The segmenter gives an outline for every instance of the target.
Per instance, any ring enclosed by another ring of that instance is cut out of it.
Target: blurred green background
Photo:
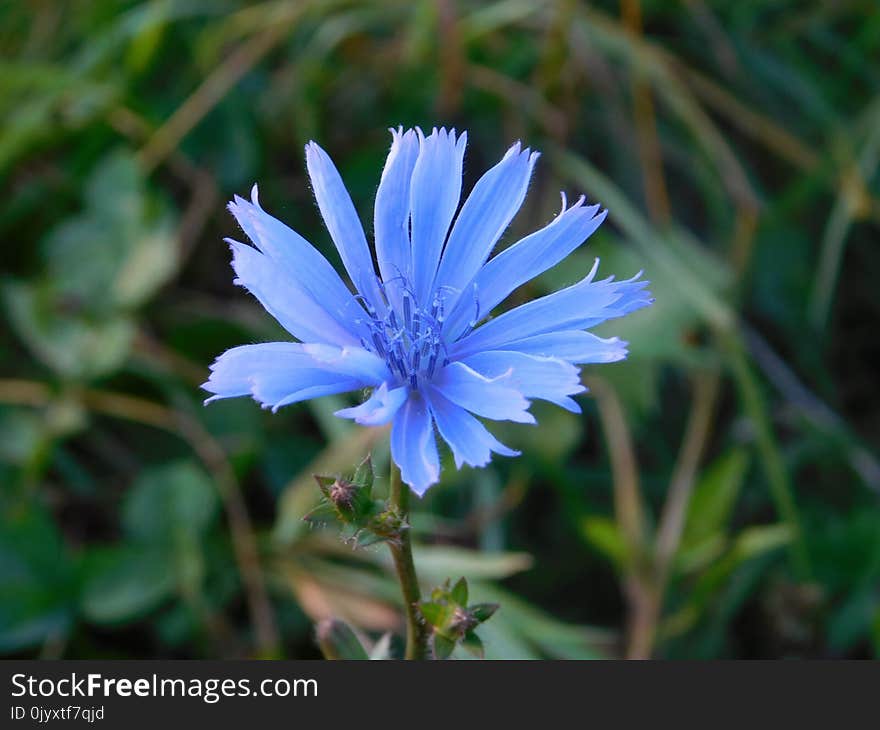
[[[611,215],[587,246],[530,286],[534,296],[579,278],[601,254],[604,272],[627,276],[644,268],[657,304],[603,330],[631,340],[628,361],[584,370],[590,389],[581,417],[537,403],[538,429],[502,424],[495,432],[524,455],[458,473],[447,456],[443,482],[415,507],[416,562],[426,583],[467,575],[475,600],[499,600],[503,608],[481,630],[489,657],[876,657],[880,652],[880,480],[877,369],[880,182],[880,9],[875,0],[788,2],[710,0],[559,2],[437,0],[216,2],[8,0],[0,5],[0,271],[0,654],[29,657],[317,657],[313,621],[332,614],[355,624],[370,642],[403,625],[384,547],[355,551],[299,519],[319,497],[310,474],[350,469],[369,449],[386,474],[386,436],[331,417],[342,397],[296,405],[272,416],[247,399],[201,407],[207,365],[227,346],[280,338],[279,327],[233,280],[223,236],[239,235],[224,203],[259,180],[263,205],[335,258],[305,177],[302,144],[313,138],[332,154],[366,223],[389,142],[388,126],[452,125],[469,131],[465,189],[518,138],[543,152],[528,200],[501,245],[545,224],[558,211],[560,190],[604,203]]]

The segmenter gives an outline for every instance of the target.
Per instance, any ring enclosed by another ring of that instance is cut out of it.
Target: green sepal
[[[468,609],[469,612],[478,623],[482,623],[488,620],[499,609],[499,604],[495,603],[481,603],[472,605]]]
[[[436,602],[448,600],[450,589],[450,582],[448,578],[442,585],[433,589],[431,595],[431,600]]]
[[[466,579],[462,576],[451,590],[450,595],[451,599],[461,607],[466,607],[468,599],[468,587]]]
[[[328,524],[340,521],[339,520],[337,511],[334,505],[327,500],[323,499],[318,505],[303,516],[302,520],[310,523],[319,524]]]
[[[455,647],[456,643],[454,640],[447,638],[440,634],[435,633],[432,638],[432,649],[435,660],[445,660],[451,655]]]
[[[355,471],[351,481],[356,484],[365,488],[371,495],[375,474],[370,454],[369,453],[358,466]]]
[[[373,532],[369,528],[365,528],[358,531],[351,540],[354,542],[356,547],[361,548],[365,548],[384,541],[388,538],[386,538]]]
[[[330,497],[329,487],[336,481],[337,477],[333,476],[321,475],[314,474],[313,476],[317,483],[324,497],[329,501]]]
[[[472,631],[468,631],[461,640],[461,646],[467,651],[481,659],[485,657],[484,648],[482,640]]]

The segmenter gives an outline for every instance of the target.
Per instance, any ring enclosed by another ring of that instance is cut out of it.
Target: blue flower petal
[[[509,378],[510,373],[505,373],[491,379],[482,375],[461,362],[452,362],[441,370],[430,386],[447,399],[477,415],[494,420],[508,420],[521,423],[535,423],[534,417],[528,412],[529,402],[522,394],[511,385]]]
[[[308,400],[328,395],[332,395],[351,391],[361,387],[356,380],[349,378],[335,379],[328,382],[317,382],[320,378],[317,374],[322,371],[310,371],[315,374],[315,383],[299,388],[276,400],[274,398],[274,383],[266,383],[265,387],[261,376],[256,376],[253,395],[256,400],[264,403],[264,407],[270,407],[273,413],[277,412],[281,407]]]
[[[362,226],[350,196],[333,162],[324,150],[313,141],[306,146],[307,166],[316,200],[327,228],[341,257],[346,270],[357,289],[375,309],[381,311],[384,307],[370,252]]]
[[[426,396],[439,431],[443,438],[451,448],[457,469],[465,463],[475,467],[482,467],[490,462],[492,452],[508,456],[518,456],[520,452],[512,450],[500,442],[473,416],[464,409],[451,402],[435,390]]]
[[[311,358],[315,365],[345,375],[358,378],[366,385],[374,386],[391,379],[391,374],[385,360],[370,352],[360,347],[338,347],[316,343],[306,343],[301,345],[302,351]]]
[[[578,330],[566,330],[537,335],[506,344],[505,349],[539,356],[557,358],[576,364],[601,363],[615,362],[627,358],[627,342],[616,337],[602,338],[592,333]]]
[[[353,320],[364,312],[329,261],[307,241],[294,231],[277,219],[268,214],[260,207],[257,186],[253,185],[250,202],[238,196],[228,205],[229,209],[247,235],[258,249],[267,256],[293,286],[308,293],[317,302],[344,328],[356,333],[358,329],[352,325]]]
[[[265,309],[291,334],[298,339],[308,341],[321,341],[338,345],[357,344],[354,326],[345,327],[299,285],[298,280],[291,277],[270,258],[248,245],[227,239],[233,253],[232,265],[237,277],[233,282],[248,289],[260,302]]]
[[[456,307],[451,310],[443,329],[450,341],[459,336],[474,318],[487,314],[518,287],[559,263],[582,244],[599,226],[605,219],[607,211],[599,212],[599,205],[585,206],[583,196],[572,206],[567,208],[563,194],[563,210],[551,223],[517,242],[488,261],[475,276],[472,283],[465,286],[463,294]]]
[[[412,253],[414,289],[419,301],[426,304],[431,292],[444,243],[453,217],[459,204],[462,180],[462,168],[467,134],[463,133],[456,139],[455,130],[435,129],[427,138],[418,130],[420,149],[412,177],[410,195]]]
[[[522,150],[518,142],[510,148],[502,160],[480,178],[465,202],[456,220],[443,253],[436,280],[436,287],[444,287],[444,299],[450,312],[456,301],[484,263],[521,206],[526,194],[534,165],[539,155],[528,149]]]
[[[419,140],[414,130],[409,130],[404,133],[399,129],[392,131],[393,141],[386,162],[376,196],[374,216],[374,231],[377,260],[386,288],[395,289],[394,282],[399,284],[402,276],[411,277],[411,249],[409,228],[410,216],[410,188],[413,170],[419,153]]]
[[[383,382],[371,395],[366,401],[357,406],[339,410],[333,414],[338,417],[353,419],[359,424],[367,426],[375,426],[382,425],[390,421],[407,399],[408,390],[405,386],[389,390],[387,384]]]
[[[424,398],[418,392],[413,392],[396,414],[393,422],[390,441],[392,458],[400,469],[402,479],[417,495],[422,496],[428,488],[439,480],[440,466],[431,416]]]
[[[504,344],[533,336],[559,330],[585,329],[612,318],[618,317],[650,304],[653,300],[645,288],[649,282],[637,279],[640,274],[626,281],[615,281],[613,277],[600,281],[593,281],[599,260],[586,278],[577,284],[519,306],[487,322],[452,346],[449,353],[458,360],[481,350],[504,349]]]
[[[578,414],[581,408],[569,397],[586,391],[580,380],[579,369],[570,363],[560,359],[544,357],[508,351],[486,351],[472,355],[462,362],[470,368],[488,378],[506,377],[506,381],[525,397],[546,400]]]
[[[214,395],[205,402],[223,398],[251,395],[262,404],[275,410],[290,403],[326,394],[337,393],[378,385],[387,372],[378,371],[370,359],[376,357],[358,348],[340,348],[327,345],[304,345],[300,343],[275,342],[241,346],[225,351],[212,365],[209,380],[201,386]],[[310,350],[319,350],[320,357],[316,357]],[[331,351],[336,351],[335,360],[330,357]]]

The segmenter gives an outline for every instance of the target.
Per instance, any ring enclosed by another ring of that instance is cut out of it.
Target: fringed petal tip
[[[379,387],[375,389],[367,400],[356,406],[339,410],[333,414],[338,417],[352,419],[360,425],[369,426],[376,426],[383,425],[393,419],[397,412],[404,404],[408,395],[406,387],[400,387],[389,390],[387,382],[383,382]]]
[[[569,205],[566,191],[560,191],[561,205],[558,217],[568,212],[574,211],[583,208],[587,217],[598,219],[599,225],[607,217],[608,209],[602,207],[601,203],[596,203],[588,204],[587,195],[581,194],[575,202]]]
[[[444,127],[433,127],[430,134],[425,135],[421,127],[417,126],[413,130],[419,138],[420,145],[434,141],[445,144],[449,144],[454,147],[459,151],[463,149],[467,143],[467,131],[463,131],[456,137],[456,130],[454,127],[448,130]]]
[[[250,201],[237,194],[233,194],[233,200],[227,203],[227,208],[237,219],[239,215],[249,212],[247,207],[253,206],[262,212],[259,199],[259,190],[258,183],[254,182],[251,188],[250,195]]]

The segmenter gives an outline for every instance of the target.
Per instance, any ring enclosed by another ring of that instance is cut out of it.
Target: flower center
[[[430,381],[436,370],[449,363],[441,331],[444,319],[443,302],[439,294],[435,294],[429,307],[420,306],[408,285],[400,288],[400,304],[397,309],[391,304],[384,285],[380,284],[380,288],[388,304],[385,315],[380,315],[367,302],[363,302],[369,318],[365,323],[370,331],[370,340],[362,339],[362,346],[384,358],[393,374],[414,389],[422,382]]]

